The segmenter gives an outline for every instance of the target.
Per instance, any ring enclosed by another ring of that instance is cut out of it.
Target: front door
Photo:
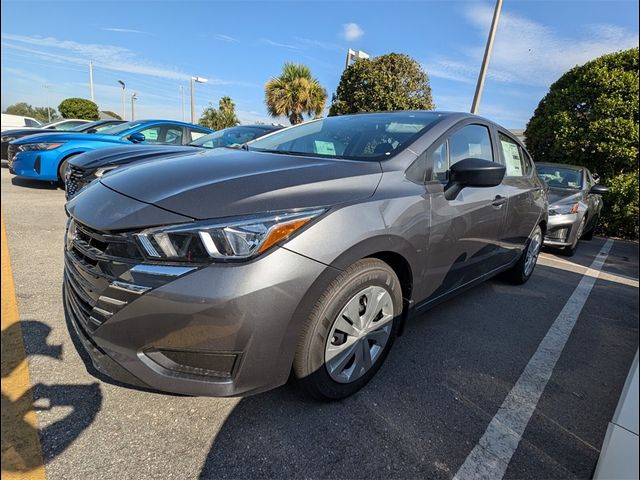
[[[444,186],[448,178],[450,166],[466,158],[480,158],[493,161],[498,161],[488,125],[474,123],[460,127],[428,151],[427,165],[432,164],[431,181],[427,181],[427,190],[431,197],[431,208],[430,235],[428,249],[427,283],[429,290],[428,297],[434,299],[464,285],[495,269],[499,266],[498,254],[500,241],[499,237],[504,221],[507,204],[503,186],[480,188],[467,187],[462,190],[454,200],[447,200],[444,196]]]

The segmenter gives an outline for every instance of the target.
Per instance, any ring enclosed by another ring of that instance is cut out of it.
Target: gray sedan
[[[607,192],[608,188],[596,182],[588,169],[580,166],[549,163],[537,163],[536,168],[539,176],[546,181],[549,187],[549,222],[544,241],[545,245],[561,248],[566,255],[571,256],[575,253],[580,239],[590,240],[597,226],[602,207],[602,200],[601,195]]]
[[[471,114],[416,111],[362,114],[323,118],[278,131],[235,149],[201,150],[133,165],[95,180],[65,206],[70,218],[66,235],[64,302],[72,332],[91,356],[94,371],[123,383],[190,395],[232,396],[256,393],[284,384],[292,373],[310,394],[321,399],[342,399],[363,387],[381,366],[408,314],[429,308],[501,272],[516,285],[527,282],[534,270],[548,218],[545,187],[523,145],[501,126]]]

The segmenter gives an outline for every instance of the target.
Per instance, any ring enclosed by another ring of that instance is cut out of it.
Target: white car
[[[634,360],[625,384],[614,416],[608,427],[598,463],[594,476],[594,480],[630,479],[639,479],[639,390],[638,355],[637,351]]]
[[[9,114],[1,113],[1,127],[0,131],[3,131],[11,129],[26,128],[39,128],[43,125],[38,121],[30,117],[21,116]]]

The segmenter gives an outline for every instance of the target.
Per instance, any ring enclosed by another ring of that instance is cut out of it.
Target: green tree
[[[67,98],[60,103],[58,109],[63,118],[74,118],[90,120],[99,120],[99,112],[97,104],[90,100],[79,98]]]
[[[3,113],[21,116],[34,117],[34,107],[29,104],[25,102],[19,102],[11,105],[6,108],[6,109]]]
[[[36,119],[44,123],[51,121],[54,121],[60,119],[60,117],[55,109],[51,107],[34,107],[33,117]]]
[[[203,112],[199,120],[199,124],[214,130],[218,130],[238,125],[240,123],[235,112],[235,105],[231,98],[227,96],[225,96],[220,99],[218,108],[215,108],[211,103]]]
[[[372,111],[419,110],[430,110],[435,108],[433,103],[431,89],[428,76],[422,69],[420,64],[407,55],[391,53],[370,59],[361,59],[350,65],[343,72],[336,92],[333,97],[329,115],[336,115]]]
[[[123,120],[121,116],[112,111],[102,111],[102,112],[110,117],[115,118],[113,119]]]
[[[576,66],[563,75],[555,82],[537,107],[525,130],[527,146],[535,161],[566,163],[585,166],[600,176],[601,182],[612,187],[611,192],[605,196],[601,225],[605,234],[620,236],[637,236],[638,161],[639,125],[638,111],[639,91],[639,79],[638,48],[602,56],[581,66]],[[635,205],[630,200],[635,197]]]
[[[279,77],[274,77],[265,84],[265,101],[268,112],[272,117],[284,116],[288,117],[291,124],[301,123],[304,119],[303,114],[318,117],[324,110],[327,98],[327,92],[312,75],[310,70],[307,66],[300,64],[286,63]]]

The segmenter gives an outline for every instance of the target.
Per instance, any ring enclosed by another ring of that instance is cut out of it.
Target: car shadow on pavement
[[[2,419],[2,471],[27,473],[41,467],[43,460],[45,464],[67,449],[94,420],[102,405],[102,393],[98,383],[86,384],[65,384],[49,385],[40,383],[20,391],[12,391],[4,386],[5,380],[25,366],[26,358],[21,355],[20,337],[24,339],[26,357],[35,356],[43,356],[55,360],[62,361],[62,345],[52,345],[47,340],[52,328],[41,322],[32,320],[26,320],[11,325],[2,331],[2,370],[3,387],[1,403]],[[51,412],[52,420],[40,418],[39,424],[46,423],[43,427],[37,428],[30,411]]]
[[[16,186],[29,188],[33,189],[48,190],[55,190],[61,187],[57,182],[53,182],[32,180],[16,177],[11,178],[11,183]]]

